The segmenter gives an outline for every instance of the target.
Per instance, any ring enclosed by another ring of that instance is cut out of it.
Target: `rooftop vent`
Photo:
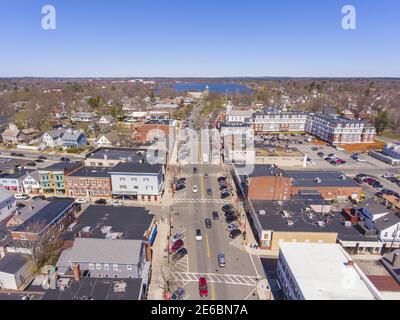
[[[319,227],[325,227],[326,225],[327,224],[323,221],[318,221],[317,223]]]
[[[116,283],[114,286],[114,293],[116,293],[125,292],[126,290],[127,284],[124,282],[119,282],[121,283]]]
[[[86,233],[90,232],[91,228],[90,226],[85,226],[87,227],[82,228],[82,232]]]
[[[259,215],[265,215],[266,214],[265,210],[259,210]]]
[[[282,216],[285,218],[290,218],[291,216],[288,211],[284,210],[282,212]]]
[[[112,232],[112,227],[110,226],[105,226],[101,228],[102,235],[103,234],[108,234]]]
[[[322,182],[321,178],[317,177],[317,179],[316,177],[314,181],[319,184]]]
[[[294,224],[294,222],[292,220],[288,220],[287,222],[288,226],[293,226]]]

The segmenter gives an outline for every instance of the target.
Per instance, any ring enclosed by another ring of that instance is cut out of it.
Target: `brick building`
[[[90,197],[107,198],[111,197],[111,180],[109,172],[112,169],[108,167],[84,167],[72,172],[65,177],[65,182],[66,194],[71,197]]]

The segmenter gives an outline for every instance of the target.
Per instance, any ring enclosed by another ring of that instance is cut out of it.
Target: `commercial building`
[[[49,202],[23,223],[12,230],[11,235],[14,240],[35,240],[42,234],[46,232],[61,231],[67,227],[74,219],[75,214],[80,210],[80,206],[76,204],[74,199],[65,198],[63,199],[59,199]]]
[[[392,144],[387,144],[382,151],[371,151],[370,150],[369,155],[381,161],[389,164],[395,166],[400,165],[400,145],[391,143]]]
[[[276,145],[255,145],[255,151],[254,164],[261,165],[276,165],[279,167],[286,168],[307,167],[307,155],[302,152],[296,148],[275,146]]]
[[[340,172],[332,171],[288,171],[269,165],[255,165],[253,172],[247,176],[239,176],[235,167],[236,178],[243,193],[248,199],[255,200],[272,200],[276,201],[287,200],[293,195],[299,194],[304,191],[317,191],[326,199],[330,200],[335,199],[339,199],[357,198],[362,192],[362,187],[352,180],[348,178]]]
[[[376,236],[366,236],[362,234],[350,223],[346,223],[346,219],[341,212],[334,211],[330,202],[326,201],[322,196],[316,193],[309,193],[295,196],[286,201],[249,201],[246,207],[246,211],[258,242],[262,248],[276,252],[279,248],[282,242],[333,243],[337,242],[342,243],[344,247],[350,251],[379,253],[383,245]]]
[[[136,149],[128,148],[115,148],[101,147],[87,154],[84,162],[85,166],[98,167],[113,167],[121,162],[135,162],[140,163],[146,161],[146,155],[147,149],[143,148]]]
[[[165,181],[165,170],[163,165],[159,164],[155,164],[128,162],[121,162],[110,170],[112,187],[112,193],[113,197],[126,197],[134,200],[149,201],[159,201],[163,193]]]
[[[287,299],[292,300],[382,300],[382,295],[352,259],[339,244],[297,243],[282,243],[280,247],[279,257],[277,269],[278,276],[281,287]]]
[[[107,198],[111,197],[111,180],[109,171],[112,169],[108,167],[81,167],[65,176],[65,184],[66,194],[71,197],[79,197],[98,198]]]
[[[18,170],[12,173],[4,173],[0,174],[0,188],[15,192],[24,192],[23,180],[29,172],[29,171],[22,169],[23,170]]]
[[[38,170],[39,174],[39,179],[41,188],[44,194],[64,195],[66,194],[65,185],[65,176],[74,171],[80,168],[82,165],[81,163],[59,162],[61,163],[56,163],[49,166],[45,168]]]
[[[143,123],[142,125],[138,127],[138,134],[137,138],[140,143],[144,144],[150,142],[154,142],[161,139],[165,139],[165,143],[166,143],[165,147],[168,150],[172,150],[174,144],[176,139],[177,121],[172,119],[153,119]]]

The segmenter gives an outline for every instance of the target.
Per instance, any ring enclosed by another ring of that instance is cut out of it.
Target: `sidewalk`
[[[164,290],[159,287],[157,280],[159,278],[160,270],[165,258],[168,256],[168,242],[167,238],[169,230],[169,226],[165,220],[157,224],[158,232],[157,236],[153,245],[152,268],[152,274],[148,292],[148,300],[164,300]]]

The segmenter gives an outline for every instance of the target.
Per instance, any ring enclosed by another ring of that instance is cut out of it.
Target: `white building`
[[[98,125],[101,126],[110,126],[114,124],[115,124],[116,120],[112,116],[108,115],[104,116],[105,115],[101,116],[98,122]]]
[[[155,164],[127,162],[122,162],[118,164],[110,171],[112,187],[112,193],[113,197],[126,197],[135,200],[145,201],[160,200],[164,189],[165,175],[164,166],[160,164]]]
[[[277,270],[279,280],[283,291],[286,297],[291,300],[382,300],[381,294],[343,248],[338,244],[316,243],[295,243],[281,242]]]
[[[95,145],[97,148],[106,147],[111,147],[115,146],[115,147],[119,146],[119,136],[111,132],[101,136],[98,140],[95,141]]]
[[[0,189],[0,222],[6,220],[12,216],[16,209],[16,200],[13,194],[10,192],[4,189]]]
[[[49,148],[53,148],[62,147],[63,142],[62,138],[66,131],[67,130],[60,128],[62,129],[57,129],[45,132],[42,136],[41,138],[41,142],[40,144],[42,149]]]
[[[31,194],[37,194],[41,193],[41,188],[40,184],[39,175],[38,171],[32,171],[34,172],[27,173],[25,177],[23,178],[22,183],[23,187],[25,192]]]
[[[240,122],[244,123],[252,120],[252,117],[255,112],[254,110],[233,110],[226,113],[226,121],[229,122]]]
[[[76,122],[87,122],[85,123],[91,122],[96,118],[96,114],[95,113],[87,112],[76,112],[78,113],[73,113],[71,117],[71,121]]]

